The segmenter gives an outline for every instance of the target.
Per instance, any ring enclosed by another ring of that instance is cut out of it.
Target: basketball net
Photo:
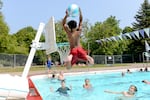
[[[70,47],[68,42],[64,43],[57,43],[57,50],[60,56],[61,63],[62,65],[65,61],[66,63],[67,56],[69,55]]]

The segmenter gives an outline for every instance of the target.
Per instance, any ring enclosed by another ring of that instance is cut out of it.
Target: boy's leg
[[[48,67],[48,74],[50,74],[50,67]]]
[[[82,59],[88,62],[92,65],[94,64],[94,60],[91,56],[87,55],[87,52],[81,47],[79,47],[78,50],[78,58]]]
[[[87,55],[86,56],[88,61],[92,66],[94,64],[94,60],[91,56]]]
[[[67,58],[66,63],[67,70],[68,69],[72,68],[71,67],[71,63],[73,56],[71,53]]]
[[[89,57],[87,57],[87,53],[82,47],[78,47],[78,60],[81,61],[86,62],[87,65],[89,61]]]

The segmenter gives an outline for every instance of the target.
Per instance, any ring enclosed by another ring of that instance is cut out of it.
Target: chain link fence
[[[93,55],[92,57],[94,58],[95,64],[110,64],[125,63],[132,63],[139,62],[143,62],[142,54],[124,54],[122,55]]]
[[[18,66],[24,66],[26,62],[28,56],[20,54],[0,54],[0,67],[3,67],[8,66],[9,68],[9,66],[13,67]]]
[[[137,55],[129,54],[126,54],[122,55],[93,55],[92,57],[94,58],[95,64],[110,64],[125,63],[132,63],[139,62],[143,62],[142,54],[135,54]],[[13,67],[20,66],[24,67],[27,59],[28,57],[27,55],[19,54],[0,54],[0,67]],[[37,57],[34,57],[33,62],[32,64],[37,65],[39,65],[39,60],[38,62]]]

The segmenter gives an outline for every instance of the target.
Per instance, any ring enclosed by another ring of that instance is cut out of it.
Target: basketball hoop
[[[69,55],[70,47],[69,43],[67,42],[63,42],[65,43],[57,43],[57,50],[60,56],[61,63],[62,65],[64,61],[65,62],[68,55]]]

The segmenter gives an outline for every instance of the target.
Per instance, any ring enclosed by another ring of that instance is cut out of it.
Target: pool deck
[[[65,73],[69,73],[82,72],[97,71],[110,71],[110,72],[114,70],[121,70],[125,72],[128,70],[126,69],[130,69],[132,72],[132,69],[140,70],[140,68],[150,67],[149,65],[150,65],[150,64],[145,64],[141,63],[140,64],[138,63],[131,63],[133,64],[129,64],[122,66],[109,66],[98,68],[92,68],[92,66],[90,66],[87,68],[82,68],[82,65],[81,68],[72,68],[69,70],[66,69],[62,70]],[[29,72],[29,76],[38,75],[47,74],[47,71],[45,70],[41,70],[43,71],[31,71]],[[19,76],[23,73],[21,72],[10,72],[6,74],[16,75],[20,75]],[[52,69],[52,73],[54,71],[58,73],[60,71],[61,71],[61,70],[58,69],[57,67],[57,69],[53,68]]]

